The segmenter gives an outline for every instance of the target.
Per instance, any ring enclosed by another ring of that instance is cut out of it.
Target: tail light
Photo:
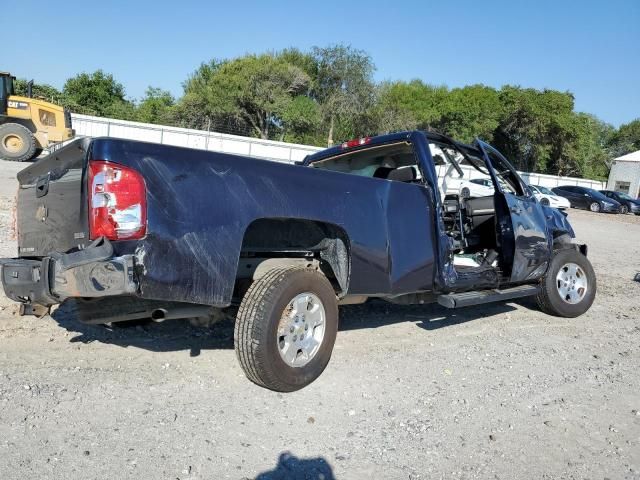
[[[110,162],[92,159],[89,163],[88,185],[89,189],[89,216],[90,238],[93,239],[104,236],[111,240],[139,239],[146,235],[146,189],[143,177],[136,171],[128,167]]]

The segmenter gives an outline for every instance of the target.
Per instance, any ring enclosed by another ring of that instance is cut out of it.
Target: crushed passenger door
[[[525,281],[541,277],[546,271],[552,253],[552,239],[549,234],[543,208],[537,201],[528,187],[520,178],[516,171],[501,153],[491,146],[476,138],[475,144],[482,153],[489,172],[495,186],[495,195],[496,227],[500,245],[503,265],[510,269],[510,282]]]

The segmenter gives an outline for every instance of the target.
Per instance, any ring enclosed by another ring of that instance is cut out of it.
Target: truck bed
[[[18,206],[19,253],[21,257],[42,258],[54,252],[68,253],[85,248],[91,241],[88,231],[87,166],[89,159],[113,162],[133,168],[144,176],[147,199],[147,234],[142,240],[113,242],[114,256],[133,255],[139,288],[137,294],[144,298],[187,302],[217,306],[229,306],[243,255],[258,253],[260,245],[252,245],[246,236],[251,226],[261,221],[296,220],[315,222],[342,231],[347,239],[349,262],[346,280],[349,294],[384,295],[431,289],[433,280],[433,209],[428,190],[424,187],[226,154],[141,142],[108,138],[78,139],[19,173],[20,188]],[[279,236],[292,233],[290,227]],[[278,231],[268,234],[278,238]],[[416,238],[428,240],[415,243]]]

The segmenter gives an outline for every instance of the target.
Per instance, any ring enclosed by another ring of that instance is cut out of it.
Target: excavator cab
[[[7,115],[8,100],[9,96],[14,95],[14,79],[16,78],[5,72],[0,72],[0,117]]]
[[[29,87],[26,97],[15,95],[14,76],[5,72],[0,72],[0,158],[7,160],[20,161],[28,161],[37,157],[44,149],[48,149],[53,145],[70,139],[75,136],[75,132],[72,128],[70,111],[61,106],[38,98],[33,98]]]

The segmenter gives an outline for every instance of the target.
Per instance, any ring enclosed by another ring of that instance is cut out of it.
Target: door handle
[[[510,209],[511,212],[515,214],[521,214],[522,210],[520,207],[516,206],[511,206]]]

